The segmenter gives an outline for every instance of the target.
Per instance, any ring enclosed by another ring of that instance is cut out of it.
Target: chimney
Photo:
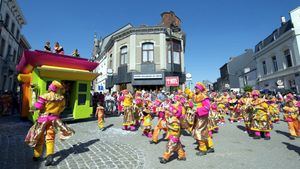
[[[281,25],[284,25],[286,22],[286,18],[283,16],[281,16]]]

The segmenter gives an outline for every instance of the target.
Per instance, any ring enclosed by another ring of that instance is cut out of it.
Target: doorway
[[[65,108],[63,112],[61,114],[62,117],[72,117],[73,115],[73,110],[75,101],[76,85],[75,81],[71,81],[65,80],[61,82],[64,88],[62,92],[63,95],[65,99]]]

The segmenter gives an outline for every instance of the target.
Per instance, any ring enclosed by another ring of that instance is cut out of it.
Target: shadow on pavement
[[[276,133],[281,134],[287,137],[292,140],[293,139],[290,134],[290,133],[284,131],[276,130],[275,131]]]
[[[67,158],[70,154],[78,154],[90,151],[90,149],[88,147],[93,144],[99,141],[99,139],[94,139],[89,141],[88,141],[84,143],[81,143],[81,142],[67,149],[65,149],[55,153],[54,156],[54,158],[59,156],[59,158],[54,162],[53,166],[57,166],[60,162]]]
[[[102,131],[105,131],[110,128],[114,126],[114,124],[111,124],[107,126],[102,129]]]
[[[237,125],[237,128],[243,131],[246,131],[246,128],[245,127],[241,125]]]
[[[294,145],[286,142],[281,142],[287,146],[287,150],[288,149],[292,151],[296,151],[294,152],[298,153],[299,157],[300,155],[300,147]]]

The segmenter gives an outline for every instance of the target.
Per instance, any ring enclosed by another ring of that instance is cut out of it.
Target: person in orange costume
[[[99,103],[98,106],[96,110],[95,117],[99,118],[98,119],[98,125],[99,129],[103,129],[104,127],[104,107],[102,107]]]
[[[286,106],[283,107],[284,112],[284,116],[285,120],[288,124],[289,132],[290,130],[291,139],[293,139],[297,137],[300,137],[300,124],[299,119],[300,117],[299,112],[299,108],[300,104],[294,100],[294,96],[292,94],[288,94],[286,97]]]
[[[165,132],[167,131],[166,118],[167,117],[169,113],[168,114],[167,110],[165,110],[164,106],[166,107],[160,100],[156,100],[154,104],[157,106],[156,110],[157,112],[158,120],[157,124],[154,129],[153,131],[152,140],[151,139],[150,144],[157,144],[158,142],[158,137],[161,130],[165,131]]]
[[[197,82],[195,86],[195,92],[190,91],[192,90],[186,89],[185,93],[192,99],[194,103],[195,119],[192,134],[196,141],[198,142],[199,152],[196,153],[196,155],[201,156],[205,155],[208,153],[212,153],[215,151],[213,147],[213,143],[212,139],[209,135],[208,128],[208,119],[210,108],[210,100],[208,96],[206,94],[206,89],[205,85],[199,82]]]
[[[46,142],[46,161],[45,165],[48,166],[53,164],[54,144],[56,131],[59,131],[60,139],[67,139],[72,136],[75,132],[61,121],[59,117],[60,113],[64,110],[65,106],[65,102],[64,97],[57,92],[62,88],[62,84],[57,81],[53,81],[50,85],[48,89],[48,93],[41,95],[38,100],[34,105],[40,112],[39,116],[36,123],[32,126],[26,136],[25,141],[28,145],[34,148],[34,155],[33,160],[36,161],[42,156],[44,142]]]
[[[177,152],[178,156],[178,158],[177,159],[181,161],[181,160],[185,161],[186,159],[186,154],[183,148],[182,144],[180,140],[181,133],[180,120],[182,114],[176,105],[171,105],[169,109],[172,115],[171,116],[167,118],[168,138],[168,142],[166,147],[166,151],[164,152],[163,157],[159,157],[160,163],[164,164],[168,162],[170,158],[173,153]]]

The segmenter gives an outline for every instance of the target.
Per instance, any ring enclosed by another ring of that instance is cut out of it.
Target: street
[[[81,168],[79,169],[88,168],[143,168],[147,169],[168,168],[195,168],[224,169],[228,168],[235,169],[241,168],[245,169],[258,168],[264,169],[273,168],[298,168],[300,165],[300,139],[290,140],[287,125],[286,123],[281,121],[280,124],[276,124],[271,134],[271,140],[255,140],[249,137],[243,130],[243,123],[239,123],[231,124],[227,121],[225,125],[220,127],[219,133],[214,135],[215,153],[200,157],[195,155],[196,151],[196,145],[194,139],[187,135],[183,135],[181,140],[184,145],[187,156],[187,161],[177,161],[175,156],[168,164],[160,164],[158,158],[163,154],[166,145],[166,141],[161,141],[156,145],[149,144],[149,139],[141,135],[141,131],[133,132],[125,131],[121,130],[122,117],[110,117],[105,119],[105,128],[101,130],[98,129],[96,120],[71,123],[70,126],[77,132],[74,136],[68,140],[64,141],[57,140],[55,150],[55,165],[47,168]],[[25,144],[23,140],[27,131],[31,124],[28,122],[23,122],[13,115],[9,117],[1,117],[0,122],[0,132],[1,136],[0,141],[0,168],[10,169],[15,168],[44,168],[44,159],[39,162],[32,161],[32,149]]]

